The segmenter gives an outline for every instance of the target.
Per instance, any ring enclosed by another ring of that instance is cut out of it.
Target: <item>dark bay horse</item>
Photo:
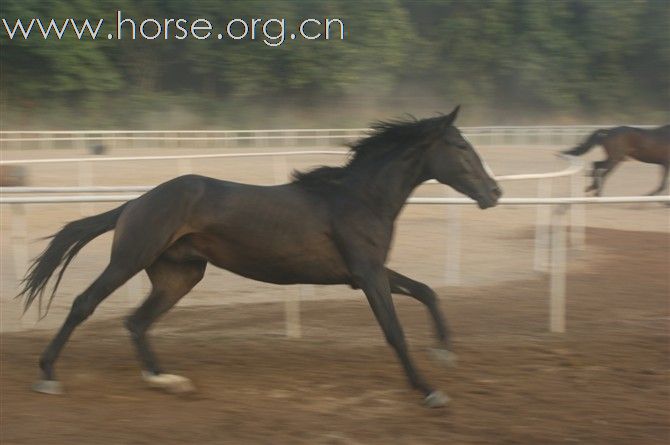
[[[572,149],[562,152],[569,155],[582,155],[597,145],[601,145],[607,153],[607,159],[594,162],[592,171],[593,183],[585,190],[589,192],[594,191],[597,196],[601,195],[605,178],[619,163],[628,157],[647,163],[657,164],[662,167],[662,176],[660,186],[652,191],[650,195],[661,194],[667,187],[670,168],[670,124],[652,129],[643,129],[632,127],[622,126],[609,129],[599,129],[592,133],[583,143]]]
[[[174,391],[190,389],[190,381],[183,377],[163,373],[146,339],[147,329],[201,280],[208,263],[252,279],[277,284],[346,284],[364,292],[388,342],[395,351],[413,388],[422,392],[427,406],[443,406],[448,397],[434,389],[420,376],[410,358],[391,297],[392,292],[410,296],[426,305],[434,321],[441,353],[448,354],[448,332],[434,293],[429,287],[385,267],[397,217],[413,189],[426,180],[435,179],[473,198],[482,209],[494,206],[501,195],[498,185],[487,173],[474,149],[453,125],[458,111],[458,106],[450,115],[421,120],[378,123],[367,137],[351,145],[351,155],[346,165],[339,167],[321,167],[307,173],[294,173],[293,182],[275,186],[259,186],[236,183],[195,175],[182,176],[163,183],[141,196],[107,212],[71,222],[53,236],[47,248],[34,262],[26,275],[22,291],[27,309],[36,298],[42,307],[42,297],[50,277],[61,267],[49,299],[50,304],[66,267],[84,245],[106,231],[115,231],[109,264],[94,282],[76,298],[62,327],[43,353],[39,362],[42,379],[33,386],[39,392],[60,393],[61,387],[54,374],[54,364],[74,329],[88,317],[107,296],[140,271],[146,270],[153,287],[144,303],[125,321],[144,369],[143,375],[148,384]]]

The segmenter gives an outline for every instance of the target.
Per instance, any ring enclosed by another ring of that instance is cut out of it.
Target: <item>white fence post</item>
[[[286,336],[290,338],[298,338],[302,336],[301,328],[300,305],[301,293],[305,292],[309,292],[306,285],[300,285],[298,288],[298,295],[293,294],[286,292],[284,294],[285,324]],[[275,184],[281,184],[287,181],[288,175],[286,156],[280,155],[278,156],[273,156],[273,165]]]
[[[586,207],[584,204],[571,204],[570,209],[570,243],[572,248],[579,250],[584,250],[585,246],[585,241]],[[584,196],[584,178],[581,172],[573,175],[570,178],[571,198],[580,197]]]
[[[460,249],[461,229],[461,210],[460,206],[454,205],[451,206],[447,205],[447,221],[446,225],[447,229],[446,238],[446,254],[445,277],[445,284],[449,286],[455,286],[460,285],[461,281],[460,271],[461,255]],[[448,196],[452,196],[456,194],[451,188],[447,188],[447,192]]]
[[[17,282],[20,282],[26,269],[28,263],[27,240],[27,231],[25,213],[25,204],[13,204],[10,206],[12,215],[11,224],[11,231],[12,249],[14,265],[14,274]]]
[[[84,161],[78,163],[78,185],[81,187],[90,187],[93,185],[92,164],[93,163]],[[80,213],[83,217],[92,213],[92,205],[88,203],[80,203]]]
[[[559,205],[554,208],[552,215],[551,234],[551,265],[550,288],[550,331],[556,333],[561,333],[565,332],[566,326],[566,304],[565,300],[566,296],[566,263],[567,259],[566,236],[566,216],[567,210],[565,205]]]
[[[178,175],[185,175],[189,174],[193,172],[192,162],[190,158],[182,158],[178,159]]]
[[[551,214],[551,208],[547,205],[538,205],[536,212],[535,238],[534,253],[534,271],[547,272],[548,265],[549,229]],[[538,199],[549,198],[551,195],[551,179],[540,179],[538,182]]]
[[[300,303],[302,290],[302,286],[298,286],[298,292],[293,292],[285,291],[284,293],[285,331],[286,338],[300,338],[302,335],[300,311]]]

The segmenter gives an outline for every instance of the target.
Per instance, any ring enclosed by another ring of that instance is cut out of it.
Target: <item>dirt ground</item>
[[[570,273],[568,283],[568,333],[561,335],[547,334],[547,279],[524,279],[493,285],[438,289],[446,315],[451,323],[460,366],[446,369],[430,359],[424,348],[432,345],[432,331],[427,314],[419,304],[402,296],[395,299],[416,361],[428,379],[453,398],[448,408],[431,410],[421,407],[419,396],[408,388],[400,369],[363,299],[303,303],[303,339],[284,339],[283,306],[277,302],[252,305],[183,307],[175,309],[153,331],[155,347],[169,371],[191,377],[199,389],[196,394],[180,398],[143,387],[131,346],[118,318],[90,322],[76,333],[60,360],[59,373],[68,393],[51,397],[30,392],[29,387],[36,375],[36,359],[52,332],[34,331],[2,334],[1,367],[1,444],[152,444],[156,443],[241,444],[608,444],[666,444],[670,439],[670,277],[670,234],[599,229],[589,229],[587,236],[591,247],[580,261],[590,266]]]

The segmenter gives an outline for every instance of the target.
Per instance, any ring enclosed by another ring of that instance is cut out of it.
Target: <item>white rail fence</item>
[[[21,273],[28,263],[27,244],[27,230],[24,204],[40,203],[95,202],[112,202],[125,201],[136,198],[142,192],[149,190],[153,186],[92,186],[88,187],[19,187],[1,188],[0,204],[11,204],[12,212],[12,247],[16,272]],[[496,176],[497,181],[539,180],[539,194],[538,198],[509,198],[501,200],[501,204],[543,204],[552,203],[542,194],[550,192],[551,180],[555,178],[579,176],[583,166],[576,158],[568,158],[571,166],[556,172],[516,175]],[[537,270],[546,270],[551,262],[552,277],[560,270],[556,259],[549,255],[552,242],[552,220],[550,208],[546,204],[538,207],[536,227],[535,244],[535,264]],[[447,285],[456,285],[460,283],[460,211],[450,211],[447,215],[447,260],[445,270],[445,281]],[[285,302],[286,324],[286,336],[301,336],[299,298],[287,298]],[[583,214],[575,211],[583,203],[579,200],[571,203],[569,212],[573,245],[581,249],[584,227]],[[275,180],[282,183],[287,174],[285,157],[304,153],[306,152],[280,152],[271,154],[265,153],[257,153],[214,155],[218,157],[241,156],[273,156],[275,160],[282,160],[275,166]],[[429,198],[414,197],[409,200],[409,204],[455,204],[459,205],[473,203],[470,199],[437,197]],[[560,304],[554,304],[550,329],[557,331],[564,329],[564,322],[560,322]],[[52,193],[98,193],[97,195],[81,196],[53,196]],[[571,181],[574,200],[581,192],[581,186],[579,182]],[[344,152],[317,151],[309,153],[342,155]],[[560,291],[560,278],[552,278],[552,285]],[[128,288],[128,292],[139,293],[140,289]],[[34,193],[44,193],[36,197]]]
[[[314,155],[326,155],[345,156],[348,152],[328,150],[295,150],[275,152],[214,153],[165,156],[113,156],[78,158],[5,160],[2,164],[47,164],[76,163],[79,168],[79,183],[86,185],[75,187],[0,187],[0,204],[11,204],[12,249],[17,281],[22,277],[18,275],[24,271],[28,261],[27,244],[27,229],[24,204],[82,202],[81,214],[89,214],[91,210],[82,203],[121,201],[132,199],[138,195],[128,193],[145,192],[154,186],[92,186],[91,164],[118,161],[138,162],[145,161],[178,160],[180,174],[191,173],[191,164],[183,162],[193,159],[272,157],[275,183],[282,183],[288,178],[287,157]],[[461,259],[460,244],[461,220],[459,207],[451,207],[447,213],[447,230],[445,278],[445,285],[459,285],[461,281],[460,267]],[[538,180],[538,198],[551,196],[552,181],[559,177],[581,178],[582,165],[577,158],[567,158],[570,164],[567,168],[555,172],[497,176],[498,182]],[[538,206],[535,236],[534,266],[536,270],[546,271],[549,265],[550,221],[550,210],[548,206]],[[573,244],[579,248],[583,245],[584,213],[578,204],[570,209],[570,231]],[[300,335],[299,310],[295,299],[286,299],[287,336]],[[571,196],[580,196],[582,192],[581,180],[571,179]],[[82,196],[52,196],[56,193],[84,194],[93,193],[106,195]],[[128,293],[139,293],[137,282],[130,281],[128,285]],[[111,193],[126,193],[119,196]],[[34,196],[38,192],[45,196]]]
[[[12,211],[12,249],[16,271],[23,271],[28,262],[27,245],[27,230],[24,204],[77,202],[81,203],[126,201],[151,188],[151,186],[93,186],[92,165],[102,162],[119,161],[144,161],[177,160],[179,174],[191,173],[190,159],[272,156],[276,182],[285,182],[287,175],[287,157],[311,155],[347,155],[343,151],[303,149],[315,146],[334,146],[363,136],[368,129],[319,129],[315,130],[182,131],[0,131],[0,143],[3,149],[77,148],[85,152],[94,144],[104,144],[111,148],[147,148],[149,143],[156,143],[153,147],[204,148],[239,147],[270,148],[279,146],[304,148],[300,150],[236,153],[208,153],[168,156],[91,156],[74,158],[1,160],[0,164],[78,163],[78,187],[22,187],[0,188],[0,204],[9,204]],[[583,165],[574,158],[569,158],[571,166],[556,172],[498,176],[497,181],[537,180],[537,198],[502,198],[501,205],[537,205],[535,231],[534,270],[551,272],[551,302],[550,330],[564,332],[565,257],[566,229],[569,233],[572,248],[582,249],[584,244],[584,204],[626,202],[669,202],[669,197],[583,198]],[[601,126],[587,126],[499,127],[466,127],[461,129],[475,146],[488,145],[504,146],[572,144]],[[467,198],[423,197],[410,198],[410,204],[454,204],[447,213],[447,261],[445,269],[446,285],[458,285],[460,281],[460,205],[472,203]],[[288,336],[300,336],[300,323],[298,299],[286,299],[286,331]],[[570,198],[551,198],[552,180],[563,177],[570,179]],[[95,193],[88,196],[52,196],[57,193]]]
[[[81,130],[74,131],[52,130],[30,131],[26,130],[0,131],[0,143],[4,149],[28,149],[71,148],[88,150],[95,145],[103,145],[109,149],[124,148],[129,149],[150,147],[197,148],[218,148],[248,146],[282,146],[286,147],[323,146],[335,146],[364,136],[369,129],[363,128],[351,129],[280,129],[258,130]],[[615,125],[579,125],[577,126],[494,126],[460,127],[461,131],[476,145],[516,146],[521,145],[550,145],[574,143],[596,129]],[[648,125],[635,125],[642,128],[652,128]]]
[[[670,196],[637,196],[633,197],[577,197],[555,198],[501,198],[499,205],[547,205],[552,206],[549,223],[550,239],[549,245],[550,259],[549,320],[549,331],[554,332],[566,332],[566,314],[565,309],[566,299],[567,241],[567,217],[571,206],[587,204],[639,203],[644,202],[670,203]],[[61,196],[42,196],[0,197],[0,204],[11,204],[15,205],[35,203],[93,202],[113,202],[126,201],[141,196],[137,194],[125,194],[123,195]],[[285,311],[286,333],[288,337],[299,337],[301,334],[299,297],[285,299]],[[23,211],[22,206],[20,211],[16,214],[12,225],[13,231],[13,240],[21,242],[23,248],[15,249],[15,266],[22,271],[28,260],[25,245],[25,223],[18,222]],[[472,200],[464,198],[424,197],[413,197],[407,202],[411,204],[434,205],[458,205],[473,204]]]
[[[196,154],[191,155],[118,157],[91,158],[89,162],[124,161],[153,161],[169,159],[183,160],[187,159],[247,157],[272,157],[275,183],[285,182],[288,177],[287,157],[310,155],[331,155],[346,156],[346,151],[310,150],[308,151],[295,151],[238,153]],[[583,184],[580,174],[584,167],[578,158],[566,157],[570,165],[565,169],[553,172],[495,176],[498,182],[538,180],[538,198],[546,198],[551,196],[552,180],[557,178],[570,177],[570,192],[573,197],[581,196]],[[95,186],[89,185],[74,187],[0,187],[0,194],[71,193],[117,193],[146,192],[154,186]],[[460,209],[453,209],[448,215],[447,230],[447,244],[448,258],[445,274],[445,284],[450,285],[460,285]],[[534,270],[543,271],[547,269],[548,261],[546,253],[549,240],[549,208],[545,206],[538,206],[535,229]],[[573,244],[581,248],[584,237],[584,210],[582,206],[576,205],[570,209],[570,234]],[[89,158],[66,158],[62,159],[37,159],[6,161],[6,163],[27,164],[77,163],[81,167],[83,162],[88,162]],[[56,202],[73,202],[86,203],[91,201],[75,199],[71,197],[45,197],[32,197],[32,204],[39,198],[41,203]],[[80,183],[91,183],[91,176],[89,169],[80,169]],[[3,197],[1,202],[18,204],[25,202],[20,198]],[[13,206],[14,218],[21,218],[23,210]],[[181,165],[179,174],[191,173],[190,166]],[[89,209],[82,204],[81,211],[82,215],[89,214]],[[438,181],[427,181],[434,184]]]

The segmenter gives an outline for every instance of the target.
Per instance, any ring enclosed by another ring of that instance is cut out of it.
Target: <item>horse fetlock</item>
[[[195,387],[191,381],[191,380],[185,377],[177,375],[160,373],[159,375],[151,372],[143,371],[142,374],[142,378],[151,388],[162,389],[170,393],[179,394],[189,393],[195,391]]]
[[[32,385],[32,389],[37,392],[45,394],[56,395],[60,395],[64,393],[63,386],[59,381],[53,380],[39,380]]]
[[[429,408],[438,408],[446,406],[449,403],[450,399],[447,395],[440,391],[434,390],[427,395],[424,399],[424,405]]]
[[[442,348],[430,348],[429,350],[431,355],[434,360],[438,361],[442,364],[448,366],[453,367],[457,366],[458,359],[457,355],[450,351],[446,349]]]
[[[54,358],[46,355],[43,355],[39,360],[39,367],[42,373],[43,378],[48,381],[53,380],[54,375],[53,374],[53,366]]]

